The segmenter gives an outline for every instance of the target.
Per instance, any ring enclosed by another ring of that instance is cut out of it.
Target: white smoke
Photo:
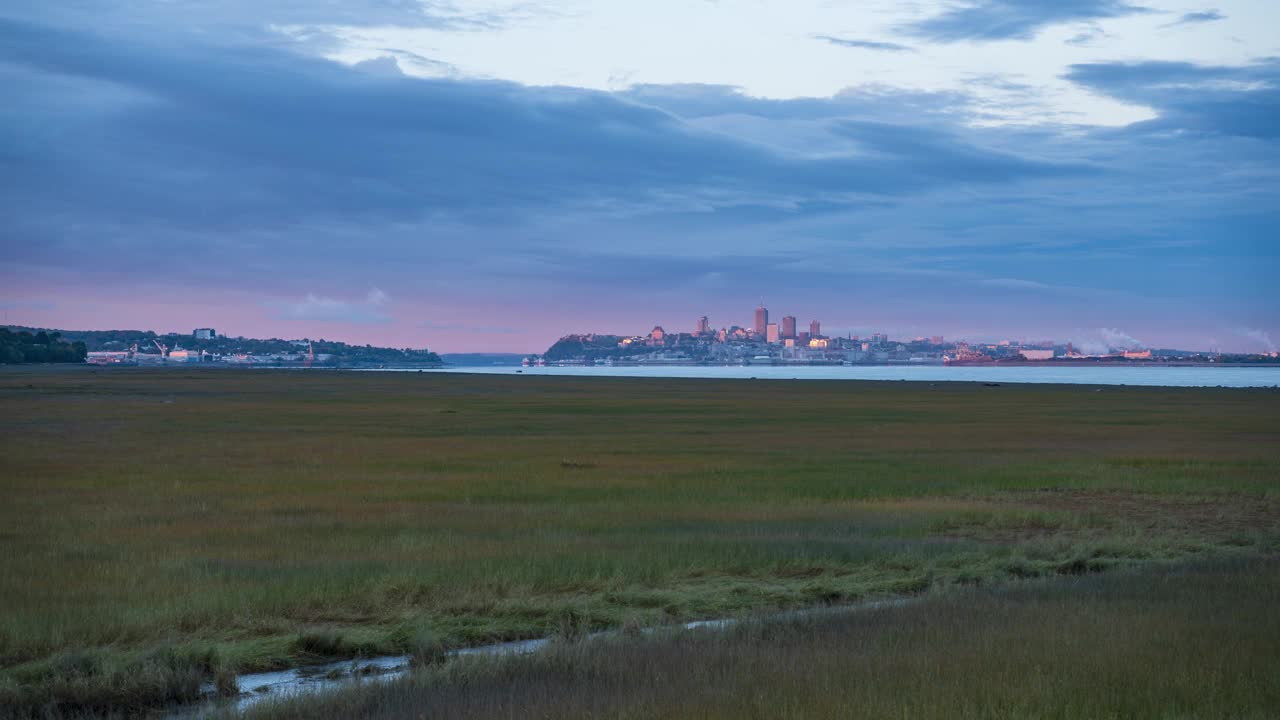
[[[1270,337],[1268,332],[1260,329],[1248,328],[1239,328],[1236,332],[1241,335],[1252,340],[1265,347],[1267,352],[1277,352],[1277,347]]]
[[[1130,335],[1118,329],[1112,328],[1100,328],[1099,333],[1109,349],[1118,350],[1130,350],[1141,349],[1145,346],[1142,342]]]
[[[1098,328],[1094,330],[1078,331],[1070,340],[1075,350],[1086,355],[1103,355],[1120,350],[1140,349],[1145,346],[1142,342],[1130,335],[1116,328]]]

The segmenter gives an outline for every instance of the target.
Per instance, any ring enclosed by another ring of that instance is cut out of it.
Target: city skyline
[[[771,312],[762,298],[754,310],[751,325],[729,321],[718,325],[707,315],[697,316],[688,329],[681,325],[654,324],[651,330],[644,332],[589,332],[641,339],[654,333],[671,336],[684,334],[718,336],[723,343],[725,332],[739,331],[749,338],[773,344],[788,340],[807,340],[811,338],[844,338],[870,340],[881,342],[925,342],[938,346],[965,343],[1038,347],[1048,345],[1067,346],[1089,353],[1104,353],[1118,350],[1171,349],[1220,352],[1218,345],[1206,348],[1176,348],[1150,344],[1115,328],[1099,328],[1096,335],[1085,334],[1063,339],[1047,335],[1031,336],[1022,335],[948,336],[932,333],[904,334],[866,328],[858,330],[847,328],[823,333],[821,320],[814,318],[808,321],[808,330],[803,330],[796,316],[784,315],[779,322],[770,322]],[[1267,336],[1257,339],[1265,348],[1256,352],[1264,354],[1277,352]],[[571,337],[580,333],[572,332],[560,337]]]
[[[624,330],[617,328],[566,331],[556,336],[556,340],[582,335],[607,335],[639,339],[655,333],[668,335],[717,336],[723,343],[726,331],[744,333],[741,338],[778,345],[787,340],[807,341],[811,338],[861,339],[881,343],[925,342],[936,346],[972,343],[976,345],[1027,347],[1065,346],[1087,354],[1100,354],[1124,350],[1159,349],[1198,352],[1275,355],[1278,349],[1265,332],[1253,338],[1255,347],[1242,350],[1213,345],[1205,347],[1180,347],[1147,342],[1116,328],[1099,328],[1094,331],[1080,331],[1063,337],[1046,334],[1019,335],[1004,333],[944,335],[914,327],[907,330],[889,329],[871,324],[856,326],[829,326],[829,331],[823,331],[823,322],[816,317],[808,321],[807,328],[795,315],[773,316],[762,299],[753,311],[751,323],[728,321],[717,325],[709,315],[698,315],[687,327],[681,322],[652,324],[651,329],[645,330],[635,327]],[[151,326],[100,328],[80,328],[9,323],[5,311],[4,327],[73,331],[134,330],[144,332],[151,331],[161,335],[190,335],[198,340],[213,337],[216,330],[210,327],[198,327],[192,330],[155,328]],[[347,342],[351,339],[330,335],[293,335],[277,332],[255,334],[224,330],[216,336],[232,338],[275,338],[294,341],[312,339]],[[404,345],[386,344],[379,347],[411,347],[431,349],[446,353],[503,353],[517,355],[538,355],[541,349],[522,349],[454,350],[423,345]]]
[[[333,337],[356,343],[466,351],[535,352],[566,332],[688,325],[690,314],[742,324],[762,294],[802,323],[819,316],[831,331],[983,338],[1051,337],[1090,343],[1125,334],[1148,346],[1268,352],[1280,338],[1276,228],[1280,222],[1280,6],[1248,0],[1216,2],[1212,12],[1182,0],[995,0],[788,4],[501,2],[216,3],[85,0],[76,4],[20,3],[0,7],[0,80],[10,112],[0,114],[0,161],[3,165],[0,307],[8,324],[78,329],[226,327],[248,336]]]

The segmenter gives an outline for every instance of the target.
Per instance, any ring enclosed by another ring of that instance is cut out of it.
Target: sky
[[[872,0],[427,1],[413,0],[18,0],[0,4],[0,308],[6,324],[81,329],[217,330],[235,336],[321,338],[450,352],[539,352],[568,332],[690,331],[701,314],[715,326],[749,325],[761,297],[774,315],[820,320],[826,333],[1025,340],[1234,351],[1274,351],[1280,330],[1280,3],[1264,0]]]

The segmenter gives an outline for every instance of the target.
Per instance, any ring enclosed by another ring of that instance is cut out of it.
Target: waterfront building
[[[794,339],[796,336],[796,318],[793,316],[783,316],[781,327],[781,337],[788,339]]]

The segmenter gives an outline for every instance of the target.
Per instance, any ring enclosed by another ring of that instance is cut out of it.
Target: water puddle
[[[403,677],[411,671],[411,657],[406,655],[340,661],[269,672],[243,674],[236,678],[238,696],[219,697],[213,683],[206,683],[202,688],[204,700],[163,714],[164,720],[192,720],[223,712],[239,713],[265,701],[325,693],[363,683],[382,683]],[[895,598],[849,605],[803,609],[738,619],[727,618],[695,621],[675,626],[643,629],[644,634],[674,629],[695,630],[724,630],[742,622],[757,620],[776,621],[795,620],[906,604],[916,598]],[[539,651],[551,642],[550,638],[535,639],[488,644],[449,651],[446,657],[503,656],[525,655]],[[590,633],[586,640],[620,636],[621,630]]]

